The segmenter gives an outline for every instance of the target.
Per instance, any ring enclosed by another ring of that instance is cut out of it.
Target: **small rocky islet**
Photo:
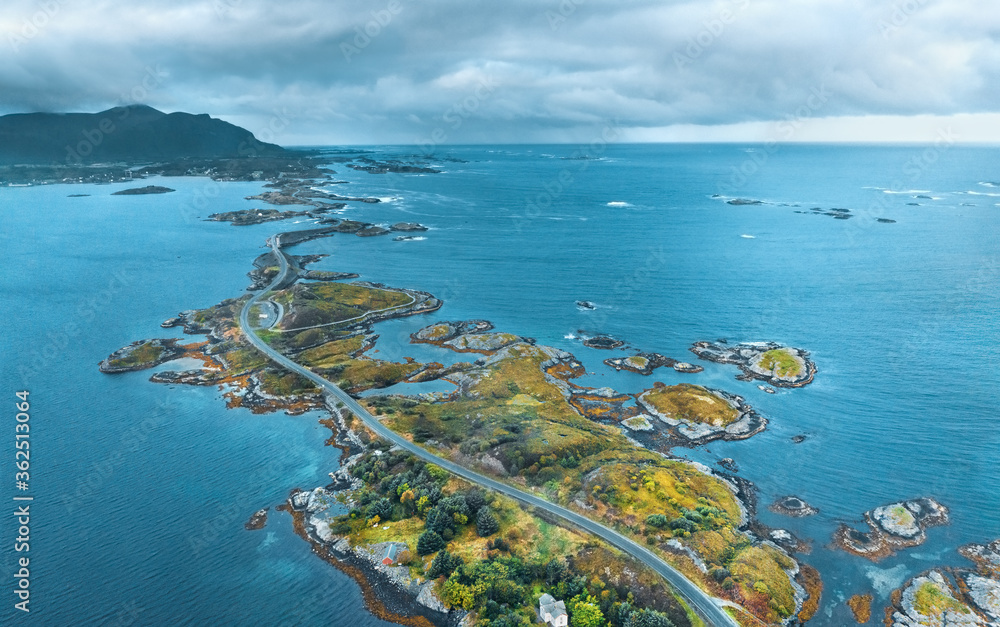
[[[727,392],[689,384],[670,386],[658,382],[653,388],[636,396],[636,402],[648,415],[656,418],[670,427],[673,432],[689,445],[702,444],[718,439],[729,440],[746,439],[763,431],[767,424],[767,420],[755,412],[744,398]]]
[[[174,192],[174,189],[162,186],[151,185],[143,187],[127,189],[118,191],[111,194],[115,196],[148,195],[164,194]]]
[[[809,353],[802,349],[785,346],[774,342],[745,342],[731,345],[720,341],[714,342],[698,341],[689,349],[703,360],[724,364],[732,364],[738,366],[743,374],[736,378],[747,381],[757,379],[775,387],[791,388],[804,386],[812,382],[817,371],[815,363],[809,359]]]
[[[886,614],[885,626],[890,627],[995,627],[1000,624],[1000,539],[986,545],[972,544],[959,549],[959,553],[974,563],[975,568],[935,568],[913,578],[892,594],[892,603]]]
[[[921,498],[913,500],[894,503],[878,507],[863,515],[870,529],[867,533],[845,524],[841,525],[833,536],[835,545],[845,551],[868,559],[875,562],[892,555],[898,550],[918,546],[926,541],[926,528],[949,524],[949,509],[931,498]]]
[[[819,513],[818,509],[810,505],[800,498],[795,496],[787,496],[776,499],[769,507],[770,511],[783,515],[793,517],[805,517],[812,516]]]
[[[702,367],[679,361],[657,353],[639,353],[632,356],[611,358],[604,360],[605,364],[619,371],[625,370],[646,376],[652,375],[655,369],[662,367],[668,367],[682,373],[698,373],[704,371]]]

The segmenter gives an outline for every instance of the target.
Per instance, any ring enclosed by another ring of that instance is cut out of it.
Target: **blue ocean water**
[[[435,175],[375,175],[337,167],[337,193],[381,196],[386,203],[347,207],[344,216],[372,222],[418,221],[432,228],[415,242],[338,236],[301,245],[295,252],[329,254],[315,268],[359,272],[365,279],[430,291],[447,302],[434,319],[488,318],[501,328],[574,352],[590,372],[582,382],[636,393],[658,380],[695,382],[742,394],[770,421],[767,431],[749,440],[676,451],[706,464],[731,456],[759,490],[761,520],[812,541],[813,551],[800,559],[820,569],[827,586],[815,625],[840,626],[850,621],[843,599],[872,590],[881,604],[907,578],[936,564],[961,564],[957,546],[1000,538],[1000,476],[995,461],[1000,445],[1000,335],[994,322],[1000,307],[1000,152],[995,148],[883,146],[689,146],[687,145],[445,147],[426,157],[445,171]],[[325,624],[333,615],[372,625],[354,583],[312,556],[280,513],[259,533],[241,527],[253,509],[278,502],[292,487],[318,484],[337,461],[314,417],[260,416],[225,409],[216,390],[153,385],[145,372],[113,377],[98,374],[96,361],[136,338],[169,336],[157,324],[180,310],[211,305],[245,290],[245,273],[267,234],[296,227],[286,222],[239,228],[193,219],[208,212],[247,208],[259,185],[168,179],[175,195],[109,197],[120,185],[0,189],[0,236],[14,266],[0,281],[9,319],[2,357],[3,380],[12,395],[27,360],[33,405],[33,490],[39,495],[32,562],[38,614],[51,624],[109,622],[130,602],[138,603],[141,623],[280,624],[304,597],[315,610],[300,624]],[[736,368],[708,363],[702,375],[616,373],[601,363],[610,353],[582,347],[580,335],[610,332],[635,347],[686,360],[696,340],[774,340],[810,350],[820,370],[813,385],[770,396],[735,378]],[[927,544],[875,565],[829,548],[830,536],[840,522],[857,523],[862,512],[887,502],[930,495],[951,508],[952,525],[930,530]],[[431,321],[421,317],[379,324],[378,357],[457,361],[462,356],[407,342],[410,333]],[[792,520],[771,514],[762,506],[785,494],[797,494],[821,510],[814,518]],[[375,158],[403,158],[416,153],[411,147],[369,147]],[[852,209],[849,221],[808,213],[812,207]],[[724,202],[735,197],[760,199],[763,205],[735,206]],[[597,311],[578,311],[576,300],[594,301]],[[66,325],[82,317],[84,332],[68,333]],[[4,569],[15,557],[4,537]],[[92,288],[105,294],[88,304]],[[109,271],[123,277],[109,286]]]

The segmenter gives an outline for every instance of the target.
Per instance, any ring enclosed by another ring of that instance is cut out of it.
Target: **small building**
[[[546,593],[542,595],[539,601],[539,615],[546,624],[555,627],[567,627],[568,623],[568,615],[566,610],[564,601],[557,601],[550,595]]]
[[[400,550],[400,545],[395,543],[390,543],[383,552],[383,556],[381,562],[383,565],[390,566],[395,564]]]

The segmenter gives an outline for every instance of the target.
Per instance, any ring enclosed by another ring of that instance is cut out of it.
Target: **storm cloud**
[[[970,121],[964,140],[1000,139],[996,113],[1000,107],[1000,13],[989,0],[903,0],[896,3],[872,0],[738,0],[665,2],[608,0],[483,1],[473,0],[286,0],[124,1],[7,0],[0,9],[0,113],[35,111],[94,111],[119,104],[144,103],[168,111],[206,112],[251,129],[264,139],[286,144],[588,141],[611,123],[629,140],[750,138],[788,140],[823,139],[823,128],[845,139],[866,139],[866,133],[898,126],[901,138],[933,140],[934,128],[960,119]]]

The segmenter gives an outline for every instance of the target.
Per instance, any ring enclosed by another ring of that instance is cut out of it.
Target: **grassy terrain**
[[[649,364],[649,359],[645,357],[637,355],[626,358],[627,364],[637,369],[641,370],[646,368]]]
[[[390,428],[456,462],[492,474],[564,506],[573,507],[649,546],[712,594],[738,602],[760,619],[773,623],[790,616],[796,607],[786,569],[794,565],[784,554],[766,545],[756,545],[739,530],[741,508],[726,483],[693,467],[645,449],[624,436],[618,428],[590,420],[571,407],[554,377],[571,378],[580,369],[566,362],[546,373],[541,366],[553,356],[543,348],[521,342],[489,356],[485,363],[462,365],[461,390],[445,402],[401,397],[372,397],[363,401]],[[540,590],[551,590],[582,614],[599,609],[612,625],[625,625],[616,614],[627,596],[595,568],[596,582],[579,576],[593,566],[575,565],[566,574],[543,574],[550,562],[593,549],[593,541],[540,519],[507,500],[491,496],[488,504],[499,526],[499,532],[480,537],[475,522],[454,508],[453,497],[468,493],[468,486],[401,454],[384,453],[352,468],[366,484],[351,515],[338,521],[336,533],[350,535],[355,542],[367,544],[389,540],[406,542],[413,556],[411,572],[426,572],[437,550],[417,556],[418,542],[433,524],[448,550],[465,565],[440,576],[440,593],[449,604],[475,609],[482,617],[511,609],[527,621]],[[353,393],[402,381],[424,366],[417,363],[390,363],[361,355],[370,340],[332,327],[268,336],[275,347]],[[306,322],[352,318],[368,311],[409,303],[407,294],[347,284],[298,285],[275,295],[297,319],[291,329]],[[226,340],[216,348],[230,375],[259,373],[266,391],[291,395],[312,389],[310,382],[272,370],[267,358],[242,342],[235,321],[243,301],[231,300],[196,315]],[[723,425],[735,421],[738,412],[722,398],[704,388],[685,384],[669,388],[659,385],[646,396],[664,414]],[[697,554],[708,567],[708,574],[670,545],[675,540]],[[395,485],[404,475],[410,486]]]
[[[736,421],[740,414],[728,401],[703,387],[689,384],[678,384],[680,385],[657,387],[642,397],[659,412],[672,418],[724,427]]]
[[[130,350],[128,354],[123,358],[110,360],[108,365],[118,368],[139,366],[145,364],[153,364],[162,358],[167,349],[157,343],[150,341],[146,341]]]
[[[727,485],[687,464],[668,460],[626,440],[618,430],[583,418],[569,406],[559,389],[545,378],[540,365],[548,357],[537,347],[519,344],[508,358],[491,364],[475,377],[467,393],[444,403],[386,398],[371,400],[372,413],[383,413],[386,425],[418,442],[436,441],[435,452],[494,474],[507,475],[512,483],[525,485],[553,501],[570,506],[582,498],[590,509],[586,514],[657,549],[686,574],[714,594],[738,601],[760,618],[773,622],[790,616],[795,609],[794,591],[785,569],[795,565],[787,556],[767,546],[756,546],[736,528],[741,524],[741,509]],[[697,386],[675,386],[682,389],[664,394],[690,411],[693,406],[710,415],[731,420],[736,413],[726,401]],[[665,542],[675,538],[696,552],[710,566],[707,577],[689,561],[672,556]]]
[[[920,614],[933,617],[940,616],[949,611],[964,614],[970,614],[971,610],[965,605],[940,588],[936,583],[928,581],[923,583],[914,595],[913,607]]]
[[[286,314],[279,325],[283,330],[338,322],[355,318],[367,313],[405,305],[411,302],[411,296],[401,292],[340,283],[312,283],[308,284],[296,284],[292,288],[278,292],[273,299],[286,307]]]
[[[801,364],[790,352],[785,349],[774,349],[763,354],[759,364],[761,368],[774,372],[779,376],[784,377],[794,377],[802,374]]]
[[[900,526],[908,526],[914,524],[915,519],[910,511],[904,506],[898,505],[891,508],[888,513],[889,513],[894,523]]]

